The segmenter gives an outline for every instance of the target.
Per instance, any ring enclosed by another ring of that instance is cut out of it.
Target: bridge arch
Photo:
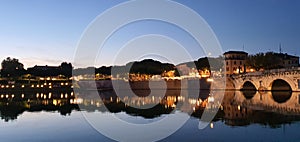
[[[270,92],[272,93],[272,99],[276,102],[280,104],[288,102],[291,98],[292,96],[292,92],[290,91],[274,91]]]
[[[254,83],[253,83],[250,81],[245,81],[241,87],[242,88],[239,90],[246,91],[252,90],[251,91],[255,90],[256,92],[257,88]]]
[[[278,78],[280,79],[276,79],[271,82],[269,86],[269,89],[273,91],[290,91],[294,90],[292,88],[292,84],[286,79]]]

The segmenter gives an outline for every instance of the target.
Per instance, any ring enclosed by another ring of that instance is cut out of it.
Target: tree
[[[62,62],[60,66],[61,70],[61,74],[67,77],[71,77],[72,75],[72,70],[73,68],[71,63],[63,62],[63,64]]]
[[[247,57],[246,65],[250,67],[255,68],[257,71],[261,69],[265,69],[267,70],[272,69],[281,68],[283,67],[279,64],[282,62],[280,57],[276,53],[270,52],[266,52],[268,53],[258,53],[254,55],[249,55],[248,59]]]
[[[14,58],[12,59],[9,57],[6,58],[6,59],[2,61],[1,65],[2,67],[1,72],[1,76],[4,77],[18,77],[24,74],[25,74],[24,64],[23,66],[23,64],[19,62],[19,60]]]

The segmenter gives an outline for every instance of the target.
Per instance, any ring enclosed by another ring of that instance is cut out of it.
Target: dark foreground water
[[[115,117],[124,122],[137,125],[151,124],[167,118],[169,116],[190,116],[188,120],[180,128],[170,135],[160,141],[299,141],[300,137],[299,133],[300,129],[300,114],[299,93],[281,92],[226,92],[222,102],[215,102],[218,93],[214,93],[210,91],[200,91],[199,95],[194,95],[182,96],[179,90],[171,90],[166,92],[166,96],[152,94],[153,96],[141,96],[148,93],[139,89],[140,97],[136,96],[117,96],[113,91],[100,92],[96,95],[94,91],[76,92],[61,91],[53,92],[4,92],[0,93],[0,113],[1,117],[0,126],[0,141],[6,142],[17,141],[73,141],[77,142],[86,141],[113,141],[113,140],[96,131],[100,129],[89,123],[95,115],[100,122],[102,127],[111,128],[122,128],[109,117]],[[220,107],[218,112],[205,128],[199,129],[199,122],[202,122],[201,117],[205,108],[212,108],[216,106]],[[142,139],[147,135],[152,135],[146,130],[144,136],[139,135],[134,136]],[[170,130],[173,125],[180,122],[174,120],[170,120]],[[122,130],[115,131],[115,135],[122,135]],[[159,125],[157,130],[168,129],[168,127],[162,128],[164,126]],[[157,132],[152,130],[153,134]],[[125,90],[123,94],[127,94]],[[187,110],[191,108],[191,112]]]

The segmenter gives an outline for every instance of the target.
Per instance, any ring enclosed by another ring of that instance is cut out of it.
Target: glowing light
[[[210,123],[210,128],[214,128],[214,124],[212,123]]]
[[[14,94],[12,94],[12,98],[14,98]]]
[[[47,85],[46,81],[43,85],[47,86],[45,85]]]
[[[200,104],[200,101],[197,101],[197,106],[201,105]]]
[[[39,93],[37,93],[36,95],[37,99],[39,97]]]
[[[6,88],[9,88],[9,85],[6,85]]]
[[[50,99],[52,95],[51,91],[49,94],[49,97],[48,98]]]
[[[175,108],[177,106],[174,104],[170,107]]]
[[[212,82],[215,81],[211,78],[208,78],[207,80],[208,82]]]
[[[24,98],[24,94],[22,94],[21,97]]]
[[[42,89],[44,86],[45,85],[41,85]]]
[[[195,99],[189,99],[189,103],[194,105],[195,103],[196,105],[197,100]]]
[[[208,98],[208,102],[214,102],[214,97],[210,96]]]
[[[63,94],[61,94],[61,98],[63,98]]]
[[[33,83],[31,86],[32,87],[34,87]]]
[[[240,69],[238,69],[237,68],[236,73],[239,73],[240,71]]]
[[[68,83],[65,83],[65,85],[68,85]]]
[[[35,86],[39,88],[41,86],[37,85]]]
[[[24,85],[20,86],[23,88],[26,86]]]
[[[83,99],[82,98],[78,98],[76,99],[75,100],[76,104],[82,104],[83,103]]]
[[[63,83],[59,84],[62,86],[65,84]]]
[[[6,86],[2,85],[1,84],[1,88],[4,88]]]
[[[50,90],[52,87],[53,86],[49,86]]]
[[[55,107],[58,103],[57,100],[54,99],[53,101],[53,105],[55,105]]]
[[[1,95],[1,98],[5,97],[3,96],[5,95]]]
[[[241,106],[239,104],[237,107],[238,110],[241,110]]]
[[[68,96],[67,92],[65,95],[65,98],[69,97]]]
[[[12,89],[13,88],[16,86],[12,85]]]
[[[8,96],[10,95],[6,95],[6,98],[10,97]]]

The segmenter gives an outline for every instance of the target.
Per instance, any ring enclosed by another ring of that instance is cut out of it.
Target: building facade
[[[245,73],[246,71],[246,60],[248,55],[249,54],[243,51],[228,51],[223,54],[225,59],[226,74],[228,75],[235,74]]]
[[[284,68],[289,68],[298,67],[299,65],[299,57],[297,56],[293,56],[286,53],[285,54],[283,53],[275,53],[275,56],[279,57],[281,59],[281,63],[280,61],[279,65]]]

